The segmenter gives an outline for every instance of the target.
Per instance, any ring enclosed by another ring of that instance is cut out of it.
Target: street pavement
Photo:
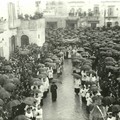
[[[88,120],[88,116],[85,109],[85,105],[82,104],[80,96],[75,95],[74,90],[74,85],[72,73],[72,65],[71,60],[65,60],[63,69],[63,73],[59,79],[62,83],[59,83],[61,82],[56,83],[58,87],[58,92],[57,90],[58,95],[57,100],[56,102],[52,102],[51,97],[51,93],[48,94],[47,98],[44,99],[43,112],[43,120]]]

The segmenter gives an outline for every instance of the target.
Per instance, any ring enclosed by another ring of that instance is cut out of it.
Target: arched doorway
[[[107,27],[111,27],[112,26],[112,22],[107,22]]]
[[[15,51],[16,41],[15,40],[15,36],[12,36],[11,39],[11,50],[9,51],[14,52]]]
[[[115,23],[115,26],[119,26],[119,22],[117,20]]]
[[[21,38],[21,47],[23,47],[29,45],[29,37],[26,35],[22,35]]]

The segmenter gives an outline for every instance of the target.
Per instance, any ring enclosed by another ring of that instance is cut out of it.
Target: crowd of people
[[[46,42],[41,49],[35,44],[28,45],[23,48],[17,47],[15,51],[11,56],[10,60],[5,60],[5,58],[0,58],[0,92],[0,120],[19,120],[23,119],[36,120],[43,120],[43,114],[42,107],[44,104],[44,99],[46,98],[49,91],[51,92],[53,102],[57,101],[57,87],[54,80],[54,74],[56,73],[58,78],[62,73],[62,68],[65,59],[71,59],[73,66],[74,86],[76,94],[81,96],[83,103],[86,104],[86,108],[89,114],[90,120],[119,120],[120,105],[120,101],[119,97],[120,87],[119,83],[120,79],[119,77],[120,63],[119,59],[120,57],[120,38],[119,27],[110,28],[101,28],[94,29],[88,28],[82,28],[72,29],[66,28],[52,29],[46,30]],[[64,39],[73,39],[73,41],[67,41]],[[51,82],[52,84],[50,88]]]
[[[63,54],[61,50],[57,53],[52,52],[52,51],[47,54],[42,54],[43,52],[40,47],[39,48],[36,44],[33,44],[26,46],[23,48],[17,47],[15,51],[11,56],[10,60],[6,60],[6,59],[1,57],[0,62],[1,73],[0,76],[0,86],[1,84],[0,91],[0,119],[3,120],[22,120],[20,119],[29,120],[42,120],[43,118],[43,112],[42,107],[44,104],[44,99],[46,98],[50,88],[50,90],[53,102],[56,101],[57,97],[57,87],[54,80],[54,74],[57,73],[59,77],[60,76],[62,72],[61,73],[63,62]],[[50,86],[52,83],[51,88]],[[56,70],[59,69],[59,73],[58,70]]]
[[[106,120],[104,119],[113,120],[120,119],[119,117],[120,107],[120,98],[119,100],[120,94],[120,83],[119,85],[120,77],[119,79],[120,62],[119,57],[120,59],[120,35],[119,31],[120,27],[118,26],[114,26],[116,27],[109,28],[105,28],[105,27],[93,29],[91,28],[79,28],[75,29],[63,28],[54,29],[54,30],[51,29],[47,31],[48,35],[46,37],[48,44],[52,44],[53,48],[59,45],[60,46],[65,46],[66,48],[65,53],[65,57],[70,58],[72,59],[73,65],[73,75],[75,79],[74,81],[75,83],[75,92],[78,96],[80,94],[82,97],[83,102],[86,103],[88,113],[90,113],[90,119],[93,120]],[[66,42],[66,39],[74,39],[74,41],[70,41]]]

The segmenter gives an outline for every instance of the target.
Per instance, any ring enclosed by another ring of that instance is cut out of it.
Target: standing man
[[[57,86],[54,81],[53,83],[52,81],[52,84],[50,88],[51,93],[52,97],[52,100],[53,102],[56,101],[57,97]]]

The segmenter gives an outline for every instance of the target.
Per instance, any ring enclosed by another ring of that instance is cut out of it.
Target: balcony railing
[[[90,17],[86,17],[86,20],[89,22],[99,22],[99,16],[88,16]]]
[[[105,16],[105,18],[110,19],[115,19],[119,17],[114,15],[110,16],[112,15],[109,15]]]

